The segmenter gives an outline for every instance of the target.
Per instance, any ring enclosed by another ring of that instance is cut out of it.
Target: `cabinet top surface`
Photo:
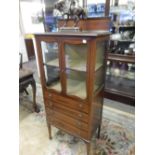
[[[100,30],[97,30],[93,31],[73,31],[75,32],[71,31],[73,32],[69,31],[54,32],[37,33],[33,34],[36,36],[73,36],[71,37],[78,36],[93,37],[95,37],[108,35],[112,34],[108,31]]]

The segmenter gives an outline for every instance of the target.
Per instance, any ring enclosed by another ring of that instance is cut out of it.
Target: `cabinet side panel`
[[[102,111],[103,101],[103,97],[101,91],[99,91],[101,92],[97,94],[94,98],[92,104],[92,118],[90,126],[91,126],[91,132],[90,130],[91,135],[91,139],[94,134],[96,130],[99,126],[101,124],[102,116]]]

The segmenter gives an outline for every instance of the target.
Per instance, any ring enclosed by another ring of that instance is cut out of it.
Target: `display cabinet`
[[[110,36],[118,36],[116,37],[111,37],[108,55],[107,62],[106,85],[105,91],[106,93],[106,97],[115,100],[128,104],[133,105],[135,105],[135,46],[134,35],[135,31],[134,26],[129,26],[124,25],[118,27],[114,26],[113,27],[113,34]],[[128,38],[126,34],[130,34],[130,36],[128,36]],[[126,38],[121,36],[126,35],[126,37]],[[116,33],[120,33],[120,36],[117,34]]]
[[[124,1],[120,1],[120,2],[116,0],[115,2],[115,6],[111,6],[112,24],[111,31],[111,35],[108,53],[107,64],[106,82],[105,95],[108,98],[132,105],[135,105],[135,36],[135,31],[134,10],[134,2]]]
[[[86,142],[87,146],[87,151],[89,155],[90,151],[90,144],[92,136],[95,134],[98,128],[97,136],[99,137],[102,115],[103,93],[105,84],[105,80],[106,50],[108,44],[109,36],[109,32],[105,31],[80,31],[78,32],[60,32],[39,34],[35,34],[35,38],[37,47],[37,56],[39,65],[40,75],[43,93],[49,133],[49,137],[52,138],[51,133],[51,126],[54,126],[66,132],[82,139]]]

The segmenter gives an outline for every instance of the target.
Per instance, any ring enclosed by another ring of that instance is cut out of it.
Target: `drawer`
[[[81,120],[83,122],[88,123],[89,117],[87,116],[89,115],[83,112],[72,109],[60,104],[55,102],[51,102],[50,100],[45,100],[45,105],[50,108],[53,109],[53,108],[58,112],[66,115],[76,119],[79,120]]]
[[[83,122],[80,120],[78,120],[72,117],[70,117],[67,115],[65,115],[65,114],[58,111],[57,108],[53,107],[52,110],[46,107],[46,113],[48,118],[54,118],[60,120],[62,122],[66,122],[64,123],[69,124],[75,127],[85,131],[88,131],[88,124]]]
[[[49,123],[52,123],[50,124],[68,133],[81,138],[84,139],[86,139],[87,141],[88,137],[88,132],[86,132],[75,127],[71,125],[61,121],[58,119],[54,117],[51,117],[48,119]]]
[[[60,104],[61,105],[65,107],[66,107],[79,111],[83,112],[88,113],[89,109],[88,104],[85,104],[87,103],[81,101],[80,103],[80,101],[76,101],[72,99],[65,97],[54,94],[47,91],[45,91],[45,98],[53,102],[54,103]]]

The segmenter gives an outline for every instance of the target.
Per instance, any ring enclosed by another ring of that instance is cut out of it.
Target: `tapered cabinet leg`
[[[91,143],[87,142],[86,142],[87,154],[87,155],[91,155]]]
[[[97,131],[97,137],[99,140],[100,136],[100,131],[101,125],[99,125]]]
[[[33,93],[33,107],[34,111],[38,113],[40,111],[38,107],[37,108],[36,99],[36,83],[33,77],[31,84]]]
[[[52,130],[51,132],[52,129],[50,124],[47,124],[49,136],[49,139],[52,139]]]

